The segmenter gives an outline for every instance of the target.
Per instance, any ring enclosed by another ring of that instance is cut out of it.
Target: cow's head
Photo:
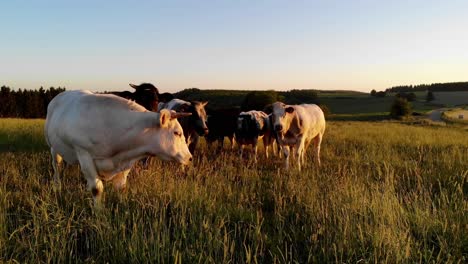
[[[271,113],[272,125],[275,132],[279,134],[282,134],[288,131],[290,127],[293,116],[295,113],[295,108],[292,106],[284,105],[286,104],[280,102],[276,102],[271,105]]]
[[[157,88],[153,85],[150,83],[143,83],[139,85],[129,84],[131,87],[135,89],[135,91],[131,99],[132,99],[136,102],[144,107],[148,110],[153,111],[157,111],[158,104],[159,100],[159,92]]]
[[[207,115],[205,110],[205,106],[206,106],[208,102],[191,101],[190,104],[184,104],[180,106],[179,105],[178,111],[182,112],[191,113],[191,116],[189,117],[191,125],[192,125],[197,133],[201,136],[207,135],[209,131],[207,124]]]
[[[192,160],[192,156],[188,148],[181,125],[176,118],[190,116],[190,113],[178,113],[174,111],[163,109],[157,114],[158,116],[157,125],[159,128],[155,134],[157,138],[153,153],[152,154],[164,160],[169,161],[173,160],[186,165]]]

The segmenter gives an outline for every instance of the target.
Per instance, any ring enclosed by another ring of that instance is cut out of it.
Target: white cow
[[[102,181],[112,181],[115,188],[120,189],[125,187],[128,173],[135,162],[146,156],[155,156],[167,161],[176,161],[182,164],[188,164],[192,157],[186,144],[182,129],[176,118],[182,114],[166,110],[159,113],[148,111],[139,104],[111,94],[97,94],[87,91],[68,91],[60,94],[53,99],[48,106],[45,128],[45,137],[51,151],[54,171],[54,179],[59,185],[62,160],[70,164],[79,163],[82,172],[87,181],[87,186],[92,192],[95,204],[99,203],[104,188]]]
[[[305,153],[307,148],[313,140],[314,142],[315,151],[317,163],[320,165],[320,147],[323,135],[325,131],[326,124],[323,112],[317,105],[313,104],[291,105],[286,105],[280,102],[275,102],[272,106],[272,116],[274,129],[277,134],[277,138],[282,148],[285,155],[285,166],[287,170],[289,167],[289,161],[290,147],[294,147],[296,155],[298,167],[301,171],[301,166],[305,160]]]

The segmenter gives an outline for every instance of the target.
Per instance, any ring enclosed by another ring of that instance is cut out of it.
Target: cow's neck
[[[136,161],[148,155],[146,146],[143,146],[132,149],[126,151],[122,151],[111,157],[103,159],[95,159],[94,161],[99,175],[101,179],[106,181],[110,180],[119,172],[127,170],[131,168]]]
[[[300,121],[295,111],[294,113],[289,115],[290,116],[289,127],[287,131],[288,132],[294,135],[300,133],[300,126],[299,128]]]

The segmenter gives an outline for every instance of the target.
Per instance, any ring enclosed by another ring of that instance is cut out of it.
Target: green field
[[[343,114],[360,114],[389,113],[392,104],[395,98],[395,94],[390,94],[385,97],[379,98],[368,95],[354,95],[350,94],[347,96],[341,94],[339,95],[332,95],[328,94],[324,95],[320,94],[319,97],[320,103],[325,105],[330,109],[331,113],[340,115]],[[459,94],[464,92],[450,92],[451,97],[445,95],[446,100],[442,101],[438,104],[434,103],[427,103],[425,100],[426,93],[416,93],[417,99],[411,103],[412,109],[417,112],[426,112],[430,110],[440,108],[446,105],[454,105],[455,100]],[[467,99],[466,103],[468,103]]]
[[[133,171],[129,179],[129,187],[126,193],[115,192],[110,184],[105,187],[104,206],[102,210],[94,210],[90,192],[86,191],[85,182],[77,167],[68,167],[62,179],[62,192],[54,192],[50,159],[43,137],[43,120],[0,119],[0,262],[23,263],[144,263],[148,262],[169,263],[370,263],[466,263],[468,259],[468,200],[468,138],[465,131],[449,127],[420,127],[388,122],[329,122],[322,146],[322,167],[317,167],[310,152],[307,156],[308,164],[302,172],[281,170],[281,162],[261,156],[258,164],[243,160],[228,150],[220,153],[210,150],[203,144],[192,165],[183,172],[178,166],[154,160],[148,170]]]

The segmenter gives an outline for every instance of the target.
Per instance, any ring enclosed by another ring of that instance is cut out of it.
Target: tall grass
[[[111,184],[105,186],[104,210],[93,210],[91,195],[85,188],[85,182],[77,167],[67,167],[63,179],[61,192],[54,192],[49,154],[42,141],[42,123],[38,122],[25,136],[35,140],[37,147],[2,153],[0,157],[0,261],[73,263],[80,262],[132,263],[137,262],[188,263],[198,262],[221,263],[259,263],[386,262],[390,263],[407,262],[464,263],[468,257],[467,215],[468,169],[468,139],[466,131],[448,128],[417,127],[392,123],[329,122],[322,147],[322,167],[316,168],[311,151],[307,156],[308,164],[302,172],[295,171],[285,172],[280,161],[260,157],[257,165],[228,151],[219,153],[202,144],[192,166],[183,171],[178,166],[153,160],[149,170],[136,170],[131,173],[127,193],[113,191]],[[24,126],[21,121],[0,128],[9,132]]]

